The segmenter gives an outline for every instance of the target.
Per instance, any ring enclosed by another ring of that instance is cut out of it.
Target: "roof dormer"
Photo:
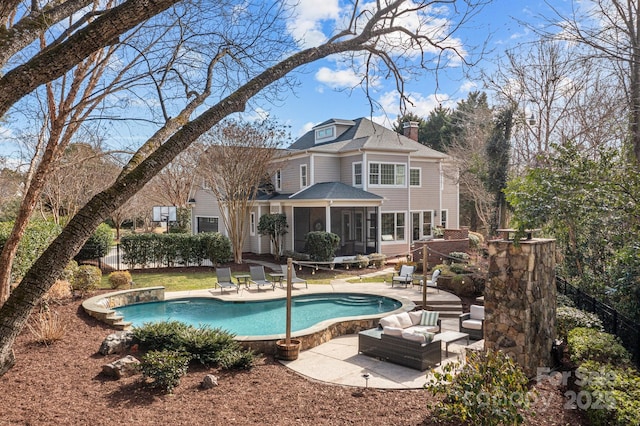
[[[349,128],[355,124],[355,122],[350,120],[331,119],[319,124],[313,128],[314,132],[314,143],[319,144],[333,141],[337,138]]]
[[[336,127],[333,123],[329,125],[327,125],[320,127],[314,128],[314,139],[316,144],[321,143],[332,141],[336,138]]]

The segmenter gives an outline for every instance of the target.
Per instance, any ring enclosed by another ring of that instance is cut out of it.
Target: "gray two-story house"
[[[412,242],[433,236],[435,227],[458,228],[459,194],[455,171],[447,160],[449,156],[417,143],[417,123],[406,123],[404,136],[364,118],[352,120],[331,119],[316,126],[292,144],[289,148],[280,151],[273,161],[276,169],[272,179],[274,193],[260,195],[252,212],[248,212],[249,232],[243,251],[261,254],[271,253],[270,240],[257,234],[256,229],[260,216],[267,213],[285,213],[289,224],[289,232],[285,237],[285,249],[303,253],[305,236],[310,231],[329,231],[339,235],[341,243],[337,255],[347,256],[377,252],[390,256],[403,255],[410,251]],[[227,232],[220,227],[219,205],[210,191],[199,187],[194,194],[195,203],[192,212],[193,232],[214,231]]]

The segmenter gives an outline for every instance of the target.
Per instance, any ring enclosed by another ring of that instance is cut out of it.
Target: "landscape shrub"
[[[81,265],[76,271],[72,283],[73,290],[76,291],[82,295],[95,291],[100,285],[102,274],[101,270],[97,267],[90,265]]]
[[[468,236],[469,240],[469,243],[470,247],[476,249],[481,248],[481,247],[484,242],[484,236],[481,234],[476,232],[470,231],[469,232]]]
[[[44,309],[32,316],[29,322],[27,322],[27,327],[35,338],[36,342],[46,345],[51,344],[62,339],[66,333],[67,329],[67,324],[62,317],[55,312],[48,309]]]
[[[190,359],[199,362],[204,365],[212,365],[224,368],[249,369],[253,366],[254,356],[253,352],[246,350],[234,339],[234,335],[221,329],[202,326],[197,328],[177,321],[146,323],[141,327],[133,327],[134,338],[139,344],[141,350],[168,350],[179,351],[189,354]]]
[[[55,237],[57,237],[61,231],[61,226],[52,222],[38,220],[34,220],[29,223],[18,246],[18,249],[11,270],[11,279],[12,283],[18,283],[36,260],[44,251]],[[2,222],[0,225],[0,249],[2,249],[14,225],[14,222]]]
[[[84,260],[98,259],[103,257],[108,254],[110,248],[113,244],[114,240],[113,236],[113,232],[110,226],[105,223],[101,223],[98,227],[85,243],[77,254],[74,259],[80,262]]]
[[[435,371],[424,386],[434,394],[444,395],[444,400],[429,405],[434,419],[452,424],[487,425],[512,424],[521,424],[524,420],[522,411],[528,409],[531,399],[527,389],[528,379],[519,365],[505,354],[499,351],[470,351],[464,366],[457,362],[448,363],[442,367],[442,372]]]
[[[611,334],[590,328],[578,327],[569,331],[567,341],[571,361],[576,364],[581,364],[582,362],[590,360],[602,363],[609,363],[619,365],[629,365],[631,361],[631,356],[628,351],[624,348],[617,337]]]
[[[131,287],[132,279],[131,275],[129,271],[115,271],[110,273],[108,279],[109,284],[112,289],[130,289]]]
[[[466,297],[473,297],[476,293],[476,287],[473,278],[469,275],[455,275],[452,279],[452,283],[454,291],[457,296]]]
[[[448,255],[451,261],[453,262],[457,261],[461,262],[465,262],[469,260],[471,258],[470,257],[467,253],[463,252],[450,252]]]
[[[566,295],[561,293],[557,293],[556,299],[557,305],[558,307],[563,306],[575,308],[576,307],[574,302],[573,301],[570,297]]]
[[[386,256],[380,253],[372,253],[367,256],[369,258],[370,264],[372,264],[375,268],[379,269],[381,268],[385,265],[386,261]]]
[[[231,243],[229,238],[219,233],[205,233],[202,237],[205,243],[207,257],[215,266],[227,262],[234,257],[231,248]]]
[[[556,311],[556,328],[557,338],[567,341],[568,332],[573,329],[579,327],[597,329],[595,330],[604,331],[602,322],[598,316],[592,313],[581,310],[573,307],[563,306],[559,306]]]
[[[176,386],[179,385],[181,377],[186,375],[190,359],[190,355],[181,351],[171,350],[152,350],[143,355],[141,359],[140,368],[144,378],[149,378],[153,379],[153,386],[161,389],[170,394]]]
[[[152,350],[182,350],[184,347],[183,337],[190,328],[187,324],[177,321],[162,321],[164,322],[146,323],[139,327],[134,327],[133,330],[134,339],[138,342],[141,350],[149,351]]]
[[[576,374],[580,379],[580,389],[576,397],[576,403],[579,408],[584,408],[590,424],[594,426],[606,426],[640,425],[640,419],[640,376],[637,370],[630,368],[622,368],[607,364],[603,364],[592,361],[586,361],[577,369]]]
[[[72,289],[71,285],[68,281],[64,280],[57,280],[53,285],[47,292],[43,298],[43,301],[46,305],[52,302],[59,303],[72,297]]]
[[[60,278],[61,280],[65,280],[67,281],[71,284],[73,284],[73,280],[76,273],[78,269],[78,263],[74,260],[70,260],[63,271]]]
[[[305,239],[305,250],[309,255],[311,260],[320,261],[329,261],[333,259],[340,242],[340,237],[333,233],[322,231],[314,231],[306,234]]]
[[[370,259],[365,255],[359,254],[357,255],[356,256],[356,260],[358,261],[357,266],[360,268],[366,268],[369,266],[370,262]]]
[[[300,261],[306,261],[310,260],[310,256],[306,253],[300,253],[289,250],[285,250],[283,253],[283,257],[286,258],[292,258],[293,260]]]

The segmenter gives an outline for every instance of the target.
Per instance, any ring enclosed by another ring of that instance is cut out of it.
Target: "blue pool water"
[[[145,323],[167,321],[179,321],[195,326],[208,325],[214,328],[220,328],[239,336],[259,336],[285,333],[286,311],[286,299],[239,302],[224,301],[208,298],[185,298],[165,301],[137,304],[120,307],[115,310],[135,326],[141,326]],[[297,296],[292,298],[292,317],[291,328],[293,332],[308,328],[324,320],[347,317],[371,315],[393,311],[403,306],[400,301],[386,297],[365,294],[339,293]]]

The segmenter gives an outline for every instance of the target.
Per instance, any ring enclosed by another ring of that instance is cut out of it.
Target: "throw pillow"
[[[403,312],[395,315],[398,321],[400,327],[405,328],[412,326],[413,324],[409,315],[407,312]]]
[[[422,319],[421,320],[420,325],[431,326],[436,326],[437,324],[438,319],[439,315],[439,312],[435,311],[424,311],[422,315]]]
[[[389,326],[394,327],[400,327],[400,325],[396,315],[392,315],[383,318],[379,320],[379,325],[383,327]]]

